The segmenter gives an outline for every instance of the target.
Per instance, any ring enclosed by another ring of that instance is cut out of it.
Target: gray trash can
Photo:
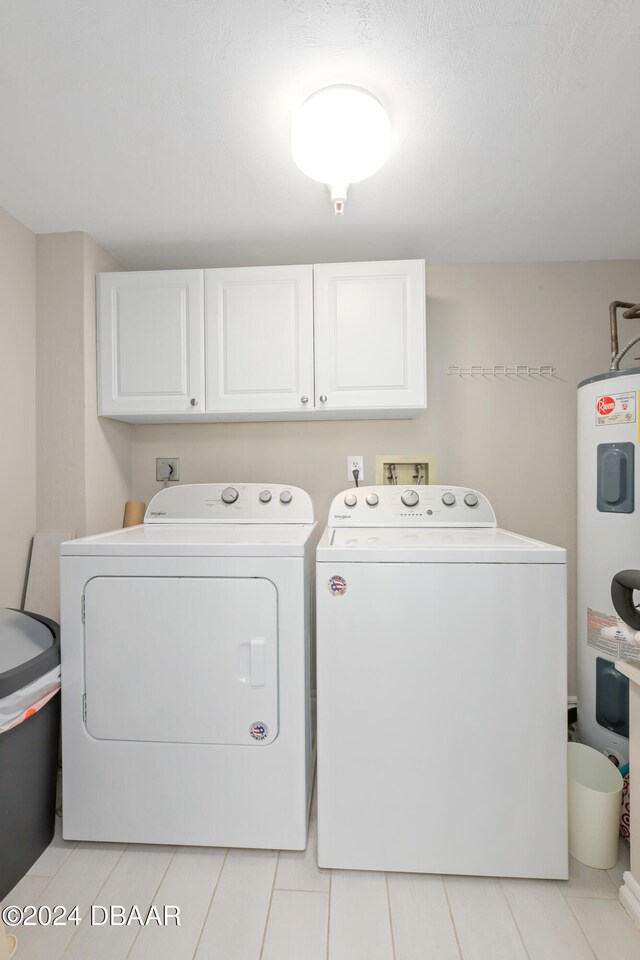
[[[60,718],[60,697],[57,693],[35,712],[3,732],[0,723],[0,902],[30,868],[51,841],[55,828],[55,810]],[[0,717],[6,718],[13,711],[30,714],[27,701],[40,702],[41,693],[56,685],[51,681],[39,691],[39,681],[54,674],[60,663],[59,627],[54,621],[38,615],[0,608]]]

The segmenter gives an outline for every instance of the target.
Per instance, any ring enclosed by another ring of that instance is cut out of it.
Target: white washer
[[[305,848],[314,758],[314,723],[310,687],[314,511],[308,494],[298,488],[272,484],[196,484],[164,489],[150,502],[143,525],[64,543],[61,560],[63,713],[63,836],[68,839],[287,849]]]
[[[318,771],[319,864],[323,867],[374,870],[566,879],[568,871],[566,771],[567,707],[566,668],[566,550],[498,529],[492,507],[483,495],[467,488],[434,486],[406,488],[387,486],[352,489],[335,497],[317,554]]]

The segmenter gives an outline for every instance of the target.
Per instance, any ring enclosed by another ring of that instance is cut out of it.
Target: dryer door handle
[[[266,640],[262,637],[252,637],[250,643],[250,685],[253,687],[264,686],[266,681]]]

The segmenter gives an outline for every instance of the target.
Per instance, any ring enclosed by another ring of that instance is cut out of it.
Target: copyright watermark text
[[[152,905],[144,907],[133,905],[127,906],[114,904],[108,905],[92,904],[87,915],[90,926],[180,926],[180,907],[173,905]],[[29,905],[22,907],[15,905],[6,905],[0,912],[0,918],[7,927],[30,926],[54,926],[79,925],[83,919],[78,904],[70,908],[62,905],[49,906],[45,905],[39,906]]]

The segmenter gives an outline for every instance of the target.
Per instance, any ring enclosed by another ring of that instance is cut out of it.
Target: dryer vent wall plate
[[[161,458],[156,458],[156,481],[160,482],[165,481],[179,481],[179,458],[170,458],[165,457]]]
[[[437,482],[436,467],[436,457],[423,454],[413,455],[376,455],[375,481],[376,485],[402,485],[407,486],[421,484],[432,484]]]

